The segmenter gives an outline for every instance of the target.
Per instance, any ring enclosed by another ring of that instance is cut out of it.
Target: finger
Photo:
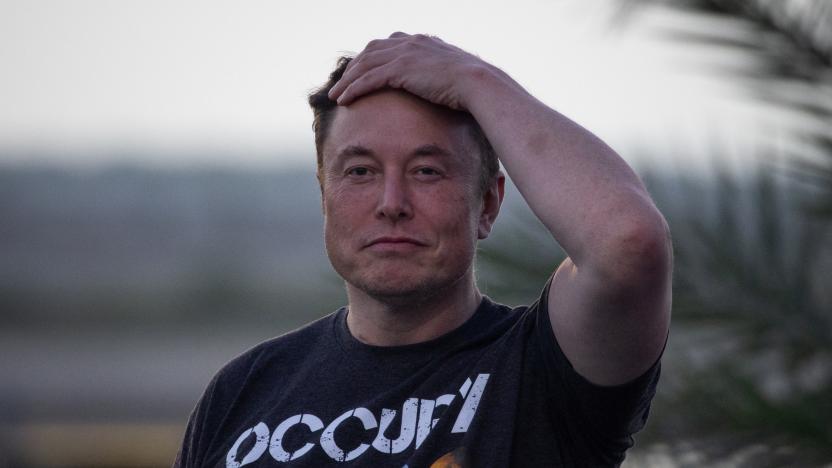
[[[385,87],[399,88],[403,85],[395,72],[393,63],[387,63],[372,69],[361,75],[351,82],[342,92],[337,99],[338,105],[348,105],[356,99],[364,95]]]
[[[367,43],[362,51],[359,55],[363,52],[380,50],[392,47],[398,45],[401,41],[411,36],[405,34],[404,36],[390,37],[389,38],[377,39],[372,40]]]
[[[395,47],[391,47],[385,49],[363,52],[354,58],[347,67],[338,82],[333,86],[328,94],[330,99],[337,100],[340,95],[350,84],[361,76],[376,68],[401,57],[402,52]]]
[[[351,70],[360,64],[364,63],[364,60],[367,55],[384,50],[393,48],[405,43],[411,42],[415,39],[423,39],[427,37],[422,34],[412,35],[397,30],[386,39],[374,39],[366,44],[363,50],[350,61],[342,75],[347,77],[347,82],[341,86],[334,86],[333,91],[329,95],[330,99],[335,99],[349,82]],[[362,68],[365,70],[377,65],[373,64]]]
[[[357,65],[363,63],[366,55],[383,50],[395,47],[401,43],[402,39],[405,39],[410,36],[403,33],[393,33],[403,35],[397,38],[379,39],[371,40],[359,54],[352,59],[345,69],[339,82],[334,85],[328,94],[328,97],[333,100],[336,100],[338,96],[351,81],[353,70]],[[372,67],[364,66],[362,72]]]

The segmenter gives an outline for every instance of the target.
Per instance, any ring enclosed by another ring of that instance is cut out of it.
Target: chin
[[[413,275],[408,276],[388,275],[372,278],[349,278],[345,280],[349,285],[380,302],[395,305],[412,305],[431,301],[434,297],[441,296],[459,282],[465,275],[464,271],[459,274],[450,275],[446,277],[438,277],[434,275],[425,275],[420,278]]]
[[[387,258],[358,258],[346,256],[337,250],[327,250],[330,261],[335,270],[347,284],[348,290],[352,289],[382,303],[405,305],[410,305],[427,302],[440,295],[446,294],[464,279],[473,275],[473,252],[469,257],[457,255],[442,262],[428,261],[424,259],[395,257]]]
[[[436,284],[432,281],[425,280],[419,281],[414,278],[397,278],[393,279],[388,277],[383,279],[372,279],[360,278],[353,281],[347,280],[349,284],[366,294],[382,302],[422,302],[437,293],[437,289],[444,289],[441,284]]]

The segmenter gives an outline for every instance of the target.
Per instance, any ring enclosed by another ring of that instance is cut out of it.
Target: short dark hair
[[[353,57],[347,56],[342,56],[337,61],[336,67],[331,73],[327,82],[310,93],[308,101],[313,111],[313,127],[317,157],[317,172],[320,180],[323,163],[323,147],[333,120],[337,106],[336,101],[329,99],[328,94],[332,87],[339,81]],[[480,194],[484,192],[495,179],[499,171],[499,164],[497,155],[480,126],[469,113],[464,112],[466,118],[469,122],[470,135],[477,146],[482,164],[479,184]]]

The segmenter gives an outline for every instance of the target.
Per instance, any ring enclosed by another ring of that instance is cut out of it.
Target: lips
[[[410,244],[418,246],[425,246],[426,244],[415,239],[408,237],[393,237],[385,236],[383,237],[375,238],[368,243],[365,247],[370,247],[376,245],[391,245],[391,246],[399,244],[405,245]]]

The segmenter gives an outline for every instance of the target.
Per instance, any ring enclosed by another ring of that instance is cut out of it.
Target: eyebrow
[[[440,156],[444,158],[452,158],[454,154],[449,151],[436,144],[431,143],[419,146],[411,152],[411,156]],[[336,161],[344,159],[353,156],[364,156],[375,157],[376,153],[366,146],[356,145],[349,145],[340,151],[335,156]]]
[[[350,156],[374,156],[374,152],[368,148],[358,145],[349,145],[338,153],[336,156],[337,159]]]
[[[428,156],[435,155],[447,157],[451,157],[452,153],[444,149],[437,145],[433,144],[428,144],[417,147],[412,154],[416,156]]]
[[[435,144],[426,144],[418,147],[410,153],[414,156],[438,156],[451,157],[452,153]],[[376,154],[370,149],[360,145],[349,145],[339,152],[335,157],[339,159],[351,156],[373,156]]]

